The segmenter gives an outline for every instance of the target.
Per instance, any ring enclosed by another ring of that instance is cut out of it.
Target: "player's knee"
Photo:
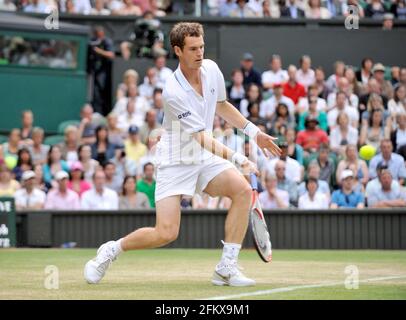
[[[240,188],[239,192],[238,197],[244,201],[247,201],[249,204],[252,194],[252,189],[248,182],[244,182]]]
[[[166,244],[170,243],[174,241],[178,238],[179,230],[179,228],[175,227],[167,227],[165,228],[161,228],[159,231],[160,241],[161,239],[162,244]]]

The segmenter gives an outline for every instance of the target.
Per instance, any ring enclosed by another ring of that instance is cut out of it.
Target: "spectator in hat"
[[[85,179],[84,171],[82,163],[78,161],[77,161],[73,163],[72,164],[70,168],[70,178],[67,184],[68,189],[72,190],[78,194],[80,198],[84,192],[90,189],[91,189],[92,185],[87,181]]]
[[[146,145],[141,142],[140,139],[139,134],[139,130],[137,126],[131,125],[133,126],[130,126],[128,131],[129,135],[124,144],[125,148],[125,151],[128,158],[136,162],[147,153],[147,149]]]
[[[14,195],[15,199],[16,210],[38,210],[43,208],[46,200],[46,194],[41,190],[35,186],[35,175],[34,171],[31,170],[23,172],[22,178],[23,188],[16,191]]]
[[[379,162],[376,169],[377,176],[373,179],[368,182],[366,186],[365,193],[366,198],[368,198],[368,195],[374,193],[379,192],[382,188],[380,177],[382,171],[387,170],[388,170],[388,166],[385,163],[381,162]],[[402,188],[401,187],[398,181],[392,178],[391,186],[391,190],[398,191]]]
[[[117,193],[113,190],[110,189],[105,186],[106,179],[103,170],[97,170],[93,176],[93,188],[83,193],[81,200],[81,208],[84,210],[118,210],[119,206],[119,199]]]
[[[305,193],[299,197],[298,206],[299,209],[329,209],[329,200],[325,194],[319,191],[319,184],[320,180],[310,177],[305,181]]]
[[[373,78],[377,81],[380,86],[381,90],[381,93],[389,99],[392,99],[393,95],[393,88],[391,84],[388,80],[385,80],[385,67],[382,63],[379,63],[375,64],[372,70],[373,74]]]
[[[364,208],[364,197],[362,193],[353,190],[354,175],[352,170],[344,170],[341,175],[341,183],[342,187],[339,189],[333,192],[332,197],[331,204],[330,208],[334,209],[341,208],[355,208],[360,209]]]
[[[296,77],[297,70],[296,66],[292,65],[291,64],[288,68],[288,81],[283,84],[283,89],[284,95],[290,98],[294,103],[296,105],[301,97],[305,97],[306,95],[306,91],[303,85],[297,82]]]
[[[260,116],[267,119],[271,119],[272,116],[275,112],[278,105],[282,103],[286,105],[290,116],[294,118],[295,112],[295,105],[293,101],[288,97],[283,94],[283,87],[281,83],[273,83],[273,95],[269,98],[263,101],[261,107]]]
[[[68,188],[68,184],[69,174],[64,171],[60,171],[55,175],[55,179],[57,182],[58,186],[52,189],[48,192],[45,204],[45,209],[68,210],[79,210],[80,206],[79,195],[73,191]]]
[[[345,153],[343,159],[339,161],[336,172],[336,181],[340,181],[341,174],[345,170],[352,170],[354,175],[354,183],[353,183],[355,190],[360,191],[364,190],[364,186],[365,187],[369,180],[369,175],[367,163],[363,160],[359,159],[357,145],[355,144],[348,144],[345,148]]]
[[[261,79],[261,74],[255,69],[254,64],[254,57],[252,54],[247,52],[246,54],[245,52],[240,63],[241,69],[243,73],[244,79],[243,83],[245,87],[253,83],[260,87],[262,86]]]
[[[287,71],[282,69],[282,60],[280,56],[276,54],[273,54],[269,62],[269,70],[263,72],[261,77],[262,83],[263,88],[268,91],[271,92],[275,85],[276,84],[280,84],[285,83],[289,79]]]
[[[296,143],[302,146],[305,152],[305,153],[309,153],[318,152],[319,148],[322,143],[329,143],[329,139],[327,133],[318,127],[319,122],[318,119],[310,116],[308,116],[305,121],[305,130],[301,131],[297,134]]]
[[[406,170],[405,163],[403,157],[393,152],[393,148],[391,140],[387,139],[383,139],[380,144],[380,153],[376,155],[370,160],[369,167],[369,173],[371,178],[377,177],[376,169],[378,164],[382,162],[382,163],[387,165],[392,174],[392,178],[399,181],[400,185],[403,185],[404,181],[406,177]]]
[[[230,17],[241,18],[251,18],[256,17],[256,16],[255,12],[247,5],[248,0],[236,0],[237,7],[230,11]]]
[[[379,176],[379,180],[382,188],[378,188],[369,193],[367,199],[369,207],[382,208],[406,207],[406,193],[401,189],[392,189],[392,176],[390,170],[386,169],[382,170]]]
[[[281,154],[279,158],[276,157],[268,161],[266,165],[266,171],[271,174],[275,174],[276,170],[276,164],[280,161],[284,162],[284,167],[286,168],[285,173],[287,178],[292,181],[299,184],[302,180],[304,170],[302,166],[300,165],[298,161],[288,156],[288,148],[289,146],[287,142],[280,142],[278,145],[281,150]]]
[[[278,188],[278,180],[275,174],[266,174],[265,179],[265,190],[259,194],[259,199],[262,209],[266,210],[273,209],[281,209],[289,207],[289,193],[286,191]]]

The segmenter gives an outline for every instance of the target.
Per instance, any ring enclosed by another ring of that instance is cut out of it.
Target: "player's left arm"
[[[277,138],[268,135],[264,133],[257,127],[251,122],[246,119],[232,104],[225,100],[226,101],[217,102],[216,113],[222,118],[238,129],[242,130],[246,134],[256,142],[261,149],[266,149],[274,155],[279,156],[281,151],[279,148],[274,142]],[[263,154],[266,154],[265,150]]]

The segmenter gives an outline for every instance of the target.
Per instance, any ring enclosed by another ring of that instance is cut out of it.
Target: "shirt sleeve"
[[[205,129],[205,125],[203,120],[199,114],[190,106],[187,106],[186,103],[175,98],[169,98],[166,102],[167,105],[165,109],[165,113],[168,114],[169,118],[174,120],[177,119],[179,120],[180,126],[181,131],[184,131],[190,134],[201,131]]]
[[[335,190],[332,195],[331,202],[333,204],[337,204],[338,206],[338,194]]]
[[[227,98],[225,83],[223,74],[217,65],[216,64],[217,72],[217,90],[218,94],[217,95],[217,101],[220,102],[225,101]]]

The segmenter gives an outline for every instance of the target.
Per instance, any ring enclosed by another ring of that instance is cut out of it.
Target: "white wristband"
[[[244,128],[243,129],[244,134],[245,134],[251,138],[254,139],[256,135],[257,135],[260,130],[258,127],[251,122],[248,122]]]
[[[231,162],[232,160],[232,163],[236,164],[241,165],[248,160],[248,158],[240,153],[236,152],[232,155]]]

